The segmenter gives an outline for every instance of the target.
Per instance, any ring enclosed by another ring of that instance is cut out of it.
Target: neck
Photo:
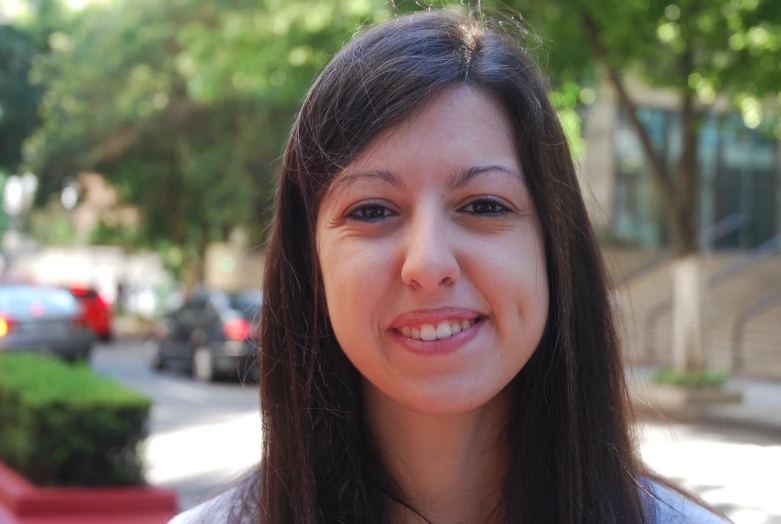
[[[372,386],[364,387],[368,422],[382,459],[399,487],[404,500],[434,524],[473,523],[485,523],[498,502],[506,466],[506,448],[502,437],[509,410],[508,392],[503,392],[486,405],[471,411],[449,415],[427,415],[414,412],[396,403]],[[393,521],[408,524],[424,522],[409,509],[399,506]]]

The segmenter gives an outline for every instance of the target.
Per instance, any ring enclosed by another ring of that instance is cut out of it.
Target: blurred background
[[[259,458],[260,434],[251,335],[262,296],[263,247],[282,147],[304,95],[318,72],[359,27],[430,6],[473,9],[479,2],[347,0],[0,0],[0,236],[0,350],[35,349],[85,365],[153,399],[142,455],[148,483],[174,488],[184,509],[227,487]],[[643,455],[653,468],[681,482],[739,523],[781,523],[781,213],[781,3],[777,0],[484,0],[481,15],[520,36],[551,79],[551,95],[567,133],[586,199],[612,278],[633,397],[642,416],[638,426]]]

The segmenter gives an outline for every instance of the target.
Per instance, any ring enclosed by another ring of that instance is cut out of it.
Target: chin
[[[495,391],[486,391],[487,388],[472,389],[448,387],[450,388],[439,388],[435,391],[411,391],[402,398],[390,397],[393,401],[410,410],[421,415],[436,416],[446,416],[467,413],[494,404],[505,390]]]

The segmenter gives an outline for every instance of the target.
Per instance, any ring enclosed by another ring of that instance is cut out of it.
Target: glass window
[[[262,299],[262,293],[258,290],[247,290],[229,295],[230,304],[230,308],[242,314],[243,317],[248,320],[253,320],[257,317]]]
[[[54,288],[40,288],[24,286],[11,286],[7,287],[0,287],[0,312],[11,317],[21,318],[30,316],[75,315],[80,311],[80,307],[75,298],[68,291]]]
[[[616,135],[615,149],[616,155],[616,182],[612,236],[621,241],[634,244],[655,246],[661,243],[665,233],[660,201],[653,177],[640,141],[625,113],[621,114]],[[642,107],[638,112],[638,117],[647,127],[655,150],[664,155],[668,152],[666,131],[670,117],[665,112]]]
[[[779,173],[778,144],[769,133],[746,128],[739,114],[724,115],[706,114],[701,119],[698,132],[699,220],[704,228],[736,213],[744,214],[748,224],[741,230],[733,232],[716,242],[717,247],[751,248],[773,237],[778,231]],[[658,246],[668,243],[667,225],[663,203],[640,142],[631,123],[625,114],[620,114],[615,136],[616,182],[611,233],[614,238],[639,245]],[[661,154],[669,173],[675,173],[681,154],[681,118],[673,112],[644,107],[638,109],[638,116],[648,131],[655,150]]]

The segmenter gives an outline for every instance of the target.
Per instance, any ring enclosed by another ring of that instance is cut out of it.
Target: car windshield
[[[229,304],[231,309],[241,313],[244,318],[248,320],[253,320],[257,317],[262,299],[262,293],[258,290],[247,290],[241,292],[233,293],[228,295]]]
[[[74,297],[66,290],[50,288],[20,287],[0,287],[0,313],[13,317],[44,316],[63,316],[76,314],[79,310],[79,306]]]

